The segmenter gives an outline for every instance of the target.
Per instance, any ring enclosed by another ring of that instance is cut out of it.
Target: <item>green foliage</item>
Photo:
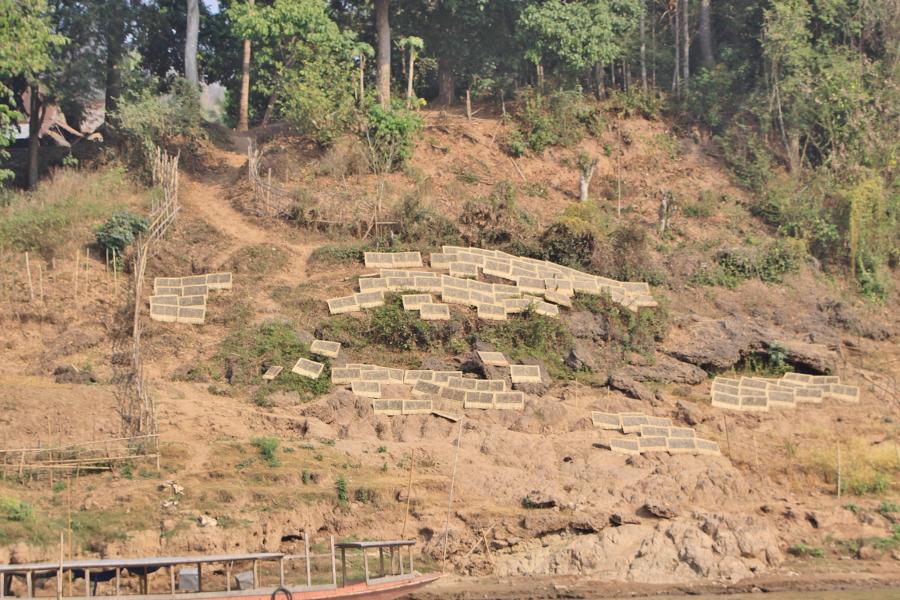
[[[622,350],[648,354],[654,350],[658,342],[663,340],[669,328],[669,315],[666,307],[642,308],[635,313],[615,302],[607,295],[592,295],[576,293],[573,299],[573,306],[579,309],[588,310],[602,319],[602,323],[608,341],[616,345]]]
[[[479,327],[477,334],[478,338],[495,346],[498,350],[506,353],[515,360],[526,358],[536,358],[546,363],[551,375],[555,377],[565,377],[571,375],[564,363],[564,358],[574,342],[572,335],[560,320],[540,315],[529,309],[517,316],[511,316],[508,321]]]
[[[199,143],[207,137],[204,127],[204,113],[200,103],[200,90],[185,79],[174,80],[169,93],[160,95],[155,93],[152,87],[142,87],[130,95],[120,99],[116,111],[108,119],[116,131],[121,137],[126,151],[134,161],[147,171],[156,146],[167,148],[183,147],[195,152]]]
[[[351,243],[331,244],[326,244],[318,247],[310,254],[309,263],[325,266],[345,264],[363,263],[364,252],[375,249],[369,242],[349,242]]]
[[[683,207],[683,212],[686,217],[705,219],[714,216],[718,202],[718,196],[713,190],[703,190],[699,193],[696,202],[685,203]]]
[[[300,357],[316,360],[308,351],[307,346],[300,341],[290,323],[275,321],[268,321],[257,325],[243,324],[228,335],[221,343],[215,356],[215,361],[219,363],[229,382],[238,385],[259,384],[266,365],[292,365]],[[277,390],[297,392],[302,400],[308,400],[325,393],[330,390],[330,369],[327,364],[321,375],[315,380],[307,378],[285,370],[279,377],[262,388],[257,401],[265,403],[267,395]]]
[[[772,172],[771,154],[764,138],[750,126],[738,121],[731,121],[721,135],[716,136],[715,140],[721,148],[723,160],[742,184],[751,190],[759,192],[763,190]]]
[[[149,226],[149,221],[144,217],[126,210],[115,213],[104,223],[95,228],[96,242],[111,253],[114,249],[120,257],[127,246],[131,244],[139,233],[146,232]]]
[[[883,300],[888,293],[886,267],[895,262],[900,246],[900,196],[889,186],[884,177],[871,169],[857,169],[841,177],[822,171],[813,174],[804,180],[783,177],[774,179],[770,182],[763,200],[751,207],[752,212],[774,226],[783,235],[801,240],[826,269],[845,264],[856,277],[861,293],[875,300]]]
[[[7,86],[11,79],[22,77],[30,84],[50,65],[53,50],[66,42],[66,38],[58,33],[50,17],[50,11],[46,0],[1,0],[0,5],[0,161],[7,159],[10,155],[3,149],[14,140],[11,127],[22,116],[15,109],[15,102],[12,89]],[[0,168],[0,183],[11,177],[13,173],[7,169]]]
[[[339,475],[337,479],[335,484],[335,488],[337,499],[340,505],[344,506],[348,504],[349,500],[349,496],[347,484],[345,479],[343,475]]]
[[[810,546],[804,543],[797,543],[792,545],[788,549],[788,553],[798,557],[802,557],[823,558],[825,555],[825,551],[821,548]]]
[[[15,499],[4,497],[0,497],[0,517],[8,521],[22,523],[28,523],[34,520],[34,513],[33,508],[30,504]]]
[[[890,500],[883,500],[877,509],[879,513],[886,516],[890,514],[900,513],[900,504],[894,501]]]
[[[385,108],[377,104],[372,104],[369,108],[367,114],[367,121],[363,135],[363,140],[369,148],[370,166],[374,173],[386,173],[401,167],[411,157],[414,145],[414,136],[421,129],[422,123],[421,119],[416,113],[401,107]]]
[[[641,116],[648,119],[656,119],[662,111],[663,104],[658,94],[652,91],[646,91],[635,85],[624,91],[615,89],[609,93],[607,104],[610,110],[621,113],[627,117]]]
[[[609,233],[610,225],[608,218],[596,202],[588,201],[569,205],[556,222],[547,227],[540,237],[539,242],[548,260],[580,269],[590,269],[594,260],[595,253]]]
[[[400,241],[407,244],[414,244],[419,248],[438,248],[444,245],[458,245],[461,241],[458,229],[452,220],[429,207],[425,206],[415,197],[407,196],[392,211],[393,219],[397,224],[396,234]]]
[[[254,90],[267,97],[275,97],[278,110],[300,131],[321,143],[330,143],[355,120],[353,55],[358,48],[354,33],[341,30],[328,13],[326,3],[319,0],[276,0],[271,3],[233,2],[227,9],[236,38],[252,40],[255,71],[253,79]]]
[[[271,437],[256,437],[251,440],[252,445],[257,449],[263,459],[269,467],[279,467],[281,463],[277,455],[277,450],[280,444],[278,439]]]
[[[420,319],[415,312],[404,310],[398,297],[386,299],[385,304],[372,310],[366,334],[366,338],[372,342],[394,349],[406,351],[416,349],[427,349],[435,343],[434,334],[436,327],[430,323]]]
[[[798,269],[802,261],[804,253],[801,247],[786,240],[779,240],[760,247],[740,247],[721,250],[715,254],[715,265],[702,265],[693,276],[693,282],[702,285],[719,285],[731,288],[748,279],[757,278],[766,283],[780,283],[785,275]]]
[[[514,156],[524,154],[521,147],[522,140],[534,154],[541,154],[547,147],[554,146],[570,147],[577,143],[587,134],[598,135],[603,129],[603,120],[602,113],[597,105],[587,101],[580,91],[558,91],[548,95],[538,93],[528,94],[523,109],[517,114],[518,128],[513,130],[521,137],[521,141],[511,140],[507,135],[506,148]]]
[[[561,0],[549,0],[545,2],[529,4],[522,12],[517,25],[520,37],[525,44],[527,60],[535,64],[552,61],[559,64],[568,74],[579,74],[598,63],[610,63],[623,53],[625,35],[635,28],[641,8],[640,3],[630,0],[613,0],[609,2],[565,2]]]
[[[369,488],[362,487],[355,490],[354,497],[356,502],[367,504],[373,504],[377,503],[379,496],[376,490]]]
[[[503,137],[501,143],[501,148],[509,155],[515,158],[523,157],[528,152],[528,142],[525,136],[518,127],[512,126]]]
[[[481,197],[466,201],[459,217],[461,236],[466,243],[480,247],[495,246],[506,246],[527,237],[528,216],[518,208],[516,187],[505,181],[500,181],[487,197]]]

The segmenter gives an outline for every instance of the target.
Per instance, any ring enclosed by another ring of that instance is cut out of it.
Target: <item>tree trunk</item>
[[[641,9],[639,29],[640,27],[640,56],[641,82],[643,91],[646,92],[648,88],[646,54],[646,27],[645,23],[646,19],[646,4],[643,4]]]
[[[199,29],[199,0],[187,0],[187,17],[185,47],[185,78],[190,82],[194,84],[199,84],[199,79],[197,65],[198,39]]]
[[[539,91],[543,91],[544,85],[544,67],[539,61],[536,65],[536,70],[538,86]]]
[[[40,114],[41,103],[39,97],[39,90],[37,85],[32,85],[30,89],[29,144],[27,178],[28,189],[33,191],[37,190],[39,174],[39,153],[41,121]]]
[[[699,19],[699,31],[701,59],[702,63],[705,67],[712,67],[714,63],[711,28],[711,0],[700,0]]]
[[[388,0],[374,0],[375,10],[376,31],[377,39],[376,70],[377,91],[379,102],[385,108],[389,106],[390,102],[390,30],[388,10]]]
[[[471,120],[472,116],[471,99],[471,94],[470,89],[471,88],[467,87],[466,92],[466,110],[467,120]]]
[[[605,69],[603,63],[597,63],[594,67],[594,74],[596,86],[595,91],[598,100],[602,100],[605,96]]]
[[[686,92],[687,90],[690,72],[689,67],[689,51],[690,45],[689,22],[689,0],[682,0],[682,5],[683,13],[681,21],[682,29],[682,59],[683,63],[682,82],[682,86]]]
[[[680,77],[681,55],[680,30],[680,13],[678,0],[676,0],[673,23],[673,15],[670,11],[669,18],[670,26],[674,31],[674,64],[672,86],[672,91],[676,93],[680,93]]]
[[[407,107],[410,109],[414,95],[413,84],[415,53],[415,49],[410,46],[409,53],[408,75],[407,86],[407,92],[406,96],[407,100]]]
[[[656,63],[657,52],[656,43],[656,28],[655,26],[656,20],[655,15],[651,19],[651,79],[652,87],[657,88],[657,76]]]
[[[448,59],[442,57],[438,59],[438,91],[437,104],[445,106],[449,106],[453,103],[454,97],[454,79],[452,70]]]
[[[248,117],[249,109],[250,73],[251,43],[250,39],[244,39],[243,44],[242,73],[240,97],[239,102],[239,117],[237,127],[237,131],[247,131],[249,126],[249,121]]]
[[[277,91],[273,90],[270,95],[268,100],[267,105],[261,124],[263,127],[267,126],[274,112],[274,108],[277,96]]]
[[[116,110],[118,98],[121,94],[121,66],[125,36],[125,20],[124,9],[119,3],[111,5],[107,18],[106,29],[104,33],[106,48],[105,106],[107,118]]]
[[[360,56],[359,71],[359,103],[362,107],[364,103],[365,93],[365,68],[366,60],[365,56],[361,52]]]

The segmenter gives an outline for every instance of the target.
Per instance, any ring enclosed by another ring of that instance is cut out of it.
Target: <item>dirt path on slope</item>
[[[307,280],[307,260],[317,244],[292,243],[284,240],[282,236],[261,226],[234,208],[228,200],[228,188],[236,183],[244,175],[243,169],[247,159],[243,154],[216,149],[211,157],[219,162],[220,167],[202,175],[182,172],[181,192],[180,197],[182,209],[203,220],[219,232],[228,243],[211,261],[214,265],[222,265],[238,249],[246,245],[272,243],[274,238],[291,253],[284,276],[295,282]]]

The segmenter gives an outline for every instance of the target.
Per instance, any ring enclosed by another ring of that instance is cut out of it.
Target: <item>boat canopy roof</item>
[[[403,546],[410,546],[416,544],[415,540],[393,540],[391,541],[352,541],[342,542],[335,544],[335,548],[354,549],[377,548]]]
[[[59,570],[61,565],[63,570],[82,569],[99,570],[121,568],[135,569],[161,567],[184,564],[235,562],[259,560],[276,560],[282,558],[285,554],[277,553],[257,553],[253,554],[234,554],[137,558],[72,560],[60,562],[29,563],[6,565],[0,565],[0,573],[19,573],[41,571],[54,571]]]

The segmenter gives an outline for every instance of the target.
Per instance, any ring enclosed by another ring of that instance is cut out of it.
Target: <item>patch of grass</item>
[[[702,219],[711,217],[715,212],[719,197],[713,190],[702,190],[698,195],[697,200],[693,202],[686,202],[683,206],[683,212],[686,217]]]
[[[242,247],[230,258],[232,271],[236,273],[254,278],[260,278],[283,269],[287,265],[288,257],[283,248],[270,244],[256,244]]]
[[[309,352],[308,346],[302,343],[290,323],[279,321],[269,321],[258,325],[247,324],[235,330],[221,342],[215,358],[232,384],[260,384],[265,365],[276,364],[287,367],[279,377],[262,388],[260,394],[262,401],[271,393],[277,391],[293,391],[298,393],[302,400],[307,400],[330,391],[330,369],[327,363],[323,373],[316,379],[310,379],[290,372],[290,367],[301,357],[316,360]]]
[[[277,455],[277,451],[280,443],[278,439],[271,437],[258,437],[252,439],[251,442],[258,451],[263,459],[269,467],[277,467],[281,465],[280,460]]]
[[[67,244],[92,237],[91,230],[95,224],[134,204],[138,193],[126,177],[123,168],[108,168],[96,171],[87,171],[64,169],[54,171],[50,178],[42,181],[39,191],[11,194],[8,203],[0,209],[0,249],[38,252],[48,258],[59,252]]]
[[[336,340],[348,347],[359,348],[383,347],[393,352],[433,349],[452,346],[456,337],[464,326],[456,319],[444,322],[424,322],[413,312],[403,310],[400,294],[388,293],[385,297],[385,305],[367,311],[363,317],[340,315],[329,319],[321,325],[322,335],[328,339]]]
[[[797,543],[792,545],[788,549],[788,553],[798,557],[803,557],[822,558],[826,555],[824,549],[816,547],[810,546],[804,543]]]
[[[801,264],[804,252],[801,246],[788,240],[780,240],[762,247],[743,247],[721,250],[716,253],[713,264],[704,263],[691,278],[692,282],[699,285],[709,285],[733,288],[743,281],[753,278],[757,278],[766,283],[780,283],[786,274],[797,270]]]
[[[534,358],[545,362],[552,376],[560,378],[571,378],[571,370],[564,364],[564,359],[574,342],[573,336],[560,320],[536,314],[530,309],[517,316],[513,316],[506,322],[488,325],[480,325],[474,333],[480,339],[496,346],[499,351],[506,353],[515,360],[526,358]]]
[[[331,266],[345,264],[362,264],[363,260],[364,252],[374,250],[374,246],[369,242],[350,241],[352,242],[328,244],[316,248],[310,255],[308,263],[311,266]]]
[[[859,496],[882,494],[890,490],[900,471],[900,462],[893,447],[885,444],[873,445],[864,437],[857,436],[845,440],[841,446],[841,475],[842,493]],[[836,485],[837,479],[837,460],[836,451],[833,445],[803,449],[798,453],[797,465],[800,470],[815,475],[833,490]]]

